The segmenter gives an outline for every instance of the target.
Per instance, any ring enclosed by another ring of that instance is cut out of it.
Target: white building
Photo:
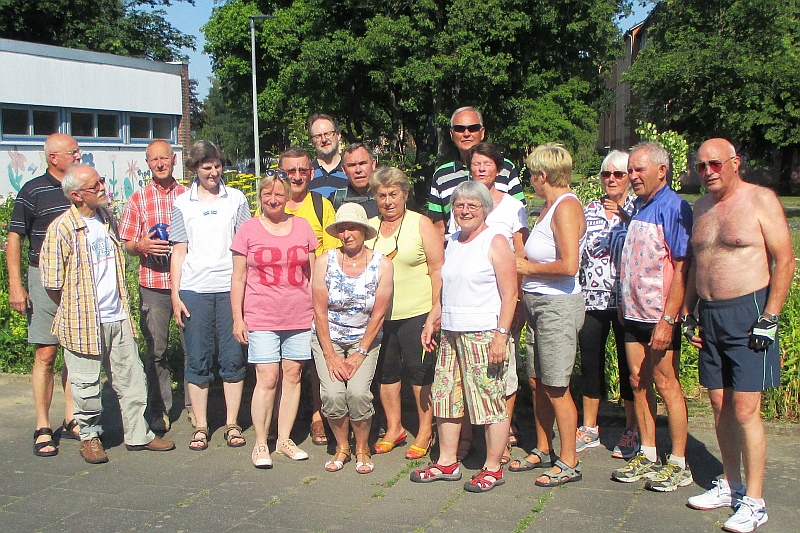
[[[0,172],[0,197],[17,192],[26,181],[45,172],[46,166],[43,150],[43,142],[50,133],[59,132],[75,136],[82,151],[82,162],[94,166],[106,180],[106,187],[118,199],[125,200],[149,179],[150,172],[145,159],[145,148],[152,139],[166,139],[173,145],[179,159],[175,177],[182,178],[182,144],[189,142],[188,65],[180,63],[165,63],[4,39],[0,39]]]

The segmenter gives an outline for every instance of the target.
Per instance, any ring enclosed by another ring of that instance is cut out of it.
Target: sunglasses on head
[[[737,156],[732,156],[724,161],[716,160],[712,160],[705,162],[699,161],[695,163],[695,168],[698,174],[703,174],[708,166],[714,174],[720,172],[725,163],[735,158]]]
[[[287,179],[288,175],[285,171],[278,169],[268,169],[264,172],[264,176],[272,178],[277,176],[280,179]]]
[[[452,130],[457,133],[463,133],[466,131],[473,133],[477,133],[483,128],[483,124],[473,124],[467,125],[457,124],[452,126]]]
[[[627,174],[627,172],[618,170],[616,171],[602,171],[601,170],[600,175],[603,179],[607,179],[610,178],[613,173],[614,178],[620,179],[624,178]]]

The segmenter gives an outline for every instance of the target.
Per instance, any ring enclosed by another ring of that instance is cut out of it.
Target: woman
[[[627,224],[634,209],[633,202],[635,198],[631,191],[627,170],[628,154],[618,151],[612,151],[604,158],[601,167],[600,177],[605,196],[588,204],[584,210],[587,225],[586,236],[586,246],[581,263],[581,280],[585,302],[585,319],[579,335],[581,358],[581,381],[583,413],[583,424],[577,429],[576,452],[600,445],[597,417],[601,398],[605,388],[605,346],[609,332],[613,329],[616,345],[621,397],[624,401],[626,428],[613,452],[613,457],[631,459],[639,449],[638,428],[633,407],[633,395],[625,352],[624,329],[617,315],[617,301],[619,280],[617,266],[627,231]]]
[[[486,187],[471,180],[457,185],[451,197],[452,212],[461,228],[448,239],[442,271],[441,328],[441,343],[432,390],[433,408],[439,434],[440,454],[438,461],[410,474],[411,481],[424,483],[440,480],[458,481],[461,477],[457,452],[465,402],[471,423],[485,426],[486,444],[486,460],[480,472],[463,486],[469,492],[486,492],[504,483],[501,460],[509,433],[509,418],[505,402],[506,376],[510,351],[509,334],[517,297],[517,282],[513,254],[506,238],[485,224],[494,204]],[[423,347],[431,351],[435,346],[434,336],[439,327],[434,319],[439,313],[438,309],[431,312],[422,332]]]
[[[313,313],[310,278],[318,241],[310,225],[305,219],[284,213],[292,189],[284,172],[269,171],[258,186],[258,196],[261,202],[261,215],[241,225],[231,246],[234,268],[231,287],[231,301],[233,313],[233,333],[239,343],[249,345],[248,362],[255,364],[257,382],[252,395],[251,412],[256,438],[251,460],[256,468],[271,468],[272,462],[267,443],[279,377],[281,386],[276,450],[293,460],[305,460],[309,456],[289,438],[297,413],[301,391],[301,375],[304,362],[311,359],[310,344]]]
[[[179,327],[183,328],[186,352],[185,377],[196,420],[189,446],[194,452],[208,448],[209,433],[207,418],[208,388],[214,376],[212,371],[216,346],[226,406],[225,439],[229,447],[241,447],[247,443],[237,422],[245,373],[245,358],[241,347],[234,337],[230,293],[233,266],[230,248],[235,233],[239,226],[251,218],[247,199],[240,191],[225,186],[222,180],[222,153],[214,143],[200,140],[193,144],[188,153],[187,167],[197,175],[189,190],[178,197],[174,204],[170,236],[174,243],[170,270],[171,274],[173,312]]]
[[[380,348],[382,324],[392,296],[393,264],[388,258],[365,247],[364,240],[375,238],[376,232],[368,223],[363,206],[349,202],[340,208],[333,223],[327,226],[326,232],[342,241],[342,247],[330,250],[316,260],[312,282],[314,321],[311,345],[321,386],[322,414],[326,416],[337,443],[335,454],[324,466],[328,472],[340,471],[350,458],[349,434],[351,425],[356,441],[356,471],[364,475],[374,470],[368,443],[371,420],[374,413],[370,388],[374,375]]]
[[[431,310],[441,296],[441,269],[444,259],[443,241],[428,217],[406,209],[410,183],[408,178],[399,168],[383,167],[372,173],[370,185],[381,215],[370,220],[378,235],[371,247],[390,258],[394,265],[394,284],[393,299],[389,318],[385,321],[383,329],[384,334],[379,358],[380,396],[387,422],[386,435],[374,445],[375,454],[386,453],[406,441],[407,434],[401,423],[401,378],[404,371],[408,373],[417,407],[419,426],[414,442],[405,453],[406,459],[418,459],[428,454],[432,443],[432,414],[430,398],[434,372],[435,356],[421,345],[421,332]]]
[[[527,371],[533,394],[538,446],[525,459],[512,461],[510,471],[525,471],[541,467],[550,469],[536,479],[535,485],[550,487],[581,480],[582,476],[574,445],[562,438],[559,459],[553,458],[552,431],[554,419],[562,436],[570,436],[577,433],[577,410],[568,388],[576,355],[577,337],[584,320],[584,302],[578,275],[581,255],[585,239],[586,224],[581,203],[569,188],[572,170],[572,157],[561,144],[548,143],[535,148],[526,161],[535,193],[546,202],[525,246],[526,258],[516,258],[517,272],[523,275],[522,289],[528,320],[528,346]]]

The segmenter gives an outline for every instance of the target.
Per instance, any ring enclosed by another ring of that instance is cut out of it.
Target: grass
[[[536,515],[542,511],[549,500],[553,498],[554,494],[551,490],[537,497],[537,501],[530,513],[521,519],[514,530],[514,533],[521,533],[527,530]]]

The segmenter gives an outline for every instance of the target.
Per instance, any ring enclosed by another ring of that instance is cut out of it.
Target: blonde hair
[[[555,187],[566,187],[570,185],[572,172],[573,163],[572,158],[568,150],[561,143],[545,143],[535,148],[531,154],[527,157],[526,162],[528,168],[531,173],[546,173],[546,181]]]
[[[396,186],[400,188],[404,194],[408,194],[410,190],[410,181],[408,177],[403,171],[396,167],[382,166],[372,173],[369,179],[369,186],[371,191],[376,192],[378,188],[382,186],[387,187]]]
[[[257,197],[260,205],[262,191],[266,189],[271,189],[277,181],[283,185],[287,198],[291,195],[291,184],[288,178],[283,178],[279,177],[277,172],[271,176],[264,175],[259,182],[257,190]]]

